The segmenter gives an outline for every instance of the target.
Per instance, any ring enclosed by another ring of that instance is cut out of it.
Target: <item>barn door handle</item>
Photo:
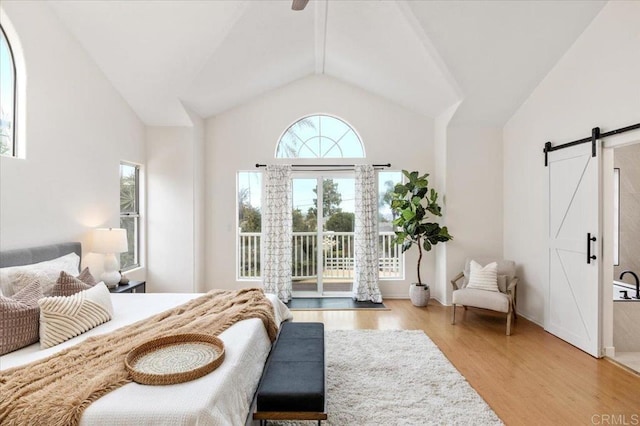
[[[595,260],[598,258],[594,255],[591,255],[591,242],[595,242],[597,237],[593,236],[592,238],[591,233],[587,233],[587,263],[590,264],[591,260]]]

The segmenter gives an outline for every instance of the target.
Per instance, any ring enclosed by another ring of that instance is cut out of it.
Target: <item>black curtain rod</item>
[[[634,130],[640,129],[640,122],[632,125],[613,130],[608,132],[600,133],[600,128],[596,127],[592,129],[592,136],[580,139],[570,142],[555,146],[552,146],[551,142],[546,142],[543,151],[545,155],[545,167],[548,166],[548,153],[554,151],[588,142],[592,142],[592,156],[596,157],[596,140]]]
[[[302,164],[298,165],[292,165],[292,167],[306,168],[308,167],[325,169],[326,168],[351,168],[355,167],[355,164]],[[385,164],[373,164],[372,166],[375,168],[387,168],[392,166],[389,162]],[[264,164],[256,163],[255,167],[258,168],[266,167],[268,165]]]

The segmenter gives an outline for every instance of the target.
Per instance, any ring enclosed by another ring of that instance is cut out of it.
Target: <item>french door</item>
[[[595,357],[600,357],[600,305],[599,301],[601,252],[602,243],[600,228],[600,147],[593,158],[590,144],[582,144],[549,153],[549,235],[548,244],[549,266],[549,287],[545,305],[545,330],[572,344]]]
[[[293,225],[292,266],[293,297],[343,296],[350,294],[353,280],[354,217],[355,180],[352,173],[328,174],[317,175],[298,173],[292,178]]]

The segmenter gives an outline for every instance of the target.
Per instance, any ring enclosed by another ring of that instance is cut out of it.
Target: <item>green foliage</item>
[[[136,194],[135,175],[129,175],[121,178],[120,181],[120,212],[135,212],[136,208]]]
[[[249,205],[244,204],[239,208],[241,208],[239,216],[240,220],[239,222],[242,232],[261,232],[261,214],[260,210],[256,208]]]
[[[121,170],[124,167],[134,172],[123,174],[121,171],[120,179],[120,209],[121,213],[131,213],[129,214],[139,213],[137,202],[137,187],[135,166],[125,166],[121,165]],[[134,266],[138,263],[135,258],[135,242],[138,234],[137,225],[140,219],[129,215],[129,217],[121,217],[120,222],[120,227],[126,229],[128,244],[128,251],[120,254],[120,263],[121,269],[126,269]]]
[[[335,213],[343,211],[341,210],[340,205],[342,201],[342,197],[338,189],[338,183],[333,181],[333,179],[323,179],[323,213],[325,217],[331,216]],[[317,216],[317,209],[313,207],[309,209],[309,213],[313,212],[313,216]],[[317,197],[313,201],[314,205],[317,205]],[[317,194],[317,189],[313,188],[313,192]]]
[[[303,132],[305,128],[309,128],[315,130],[316,126],[311,118],[306,117],[299,120],[286,130],[285,134],[279,143],[277,157],[280,158],[299,158],[299,143],[300,139],[295,135],[299,132]]]
[[[422,250],[430,251],[434,245],[454,239],[449,233],[447,227],[441,227],[438,223],[430,222],[429,214],[442,217],[441,208],[438,203],[438,194],[433,188],[429,188],[428,174],[419,175],[417,171],[408,172],[403,169],[403,173],[407,180],[406,184],[399,183],[395,185],[392,196],[391,207],[397,217],[392,223],[397,227],[395,243],[401,246],[403,253],[415,245],[419,248],[419,256],[417,264],[418,284],[422,285],[420,274],[420,264],[422,257]]]
[[[134,247],[136,235],[136,218],[132,217],[120,217],[120,227],[126,230],[127,235],[128,247],[128,251],[120,254],[120,268],[123,270],[131,267],[136,264],[135,258]]]
[[[259,209],[250,204],[248,191],[246,188],[238,192],[238,212],[239,226],[242,232],[261,232],[261,213]]]
[[[292,212],[292,228],[293,232],[307,232],[311,231],[309,224],[306,219],[306,218],[299,209],[294,209]]]
[[[309,229],[309,231],[316,231],[317,229],[317,209],[312,207],[310,207],[307,212],[306,218],[305,220]]]
[[[337,212],[332,215],[327,221],[325,225],[326,229],[330,231],[339,232],[353,232],[354,228],[355,214],[348,212]]]
[[[394,189],[394,185],[393,181],[389,180],[387,180],[384,184],[384,192],[379,201],[379,207],[382,208],[382,207],[390,205],[393,198]]]
[[[3,155],[9,152],[10,150],[9,146],[9,142],[4,140],[4,138],[0,138],[0,155]]]

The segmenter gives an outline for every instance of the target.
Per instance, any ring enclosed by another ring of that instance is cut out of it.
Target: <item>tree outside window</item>
[[[120,227],[125,229],[127,233],[128,247],[128,251],[120,254],[120,264],[122,270],[127,270],[140,266],[139,255],[140,212],[139,203],[139,166],[127,163],[120,163]]]

